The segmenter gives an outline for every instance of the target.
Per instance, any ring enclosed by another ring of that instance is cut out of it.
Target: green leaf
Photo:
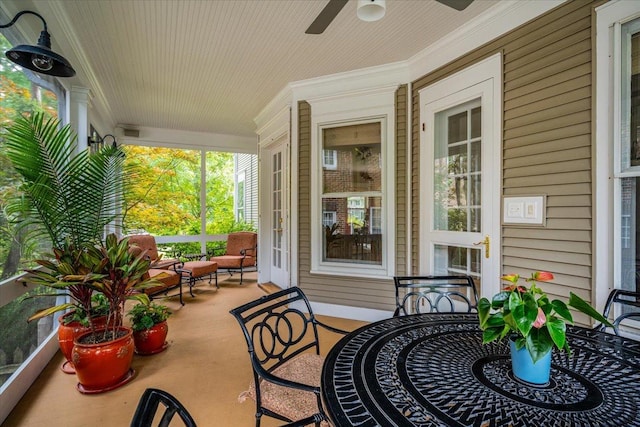
[[[516,324],[518,330],[522,335],[526,337],[529,333],[536,318],[537,314],[537,308],[534,316],[527,312],[526,306],[524,304],[519,306],[512,312],[513,318]]]
[[[573,319],[570,311],[565,303],[559,300],[552,300],[551,304],[556,313],[561,317],[572,324],[573,324]]]
[[[540,329],[533,329],[530,334],[526,338],[526,347],[530,354],[534,362],[534,363],[541,359],[545,355],[552,349],[553,342],[545,327]]]
[[[566,339],[566,325],[564,321],[560,319],[554,317],[548,320],[546,325],[549,334],[552,340],[555,344],[558,349],[561,349],[565,347]]]
[[[500,338],[502,332],[502,328],[496,327],[492,327],[494,328],[488,328],[483,331],[483,341],[482,339],[483,344],[485,344],[493,341],[499,338]]]
[[[591,317],[597,321],[606,325],[606,326],[613,327],[613,325],[585,301],[571,291],[569,300],[568,305],[584,313]]]
[[[495,309],[499,309],[503,307],[505,303],[510,297],[511,292],[502,291],[497,294],[493,296],[491,306]]]
[[[483,297],[478,302],[477,308],[478,312],[479,322],[480,328],[483,329],[486,327],[486,323],[489,317],[489,313],[491,308],[491,304],[487,298]]]

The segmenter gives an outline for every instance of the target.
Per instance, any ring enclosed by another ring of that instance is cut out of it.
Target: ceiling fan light
[[[370,22],[376,21],[384,17],[386,9],[385,0],[358,0],[357,5],[357,17],[363,21]]]

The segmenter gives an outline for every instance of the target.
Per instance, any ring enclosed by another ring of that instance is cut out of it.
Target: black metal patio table
[[[581,327],[568,327],[567,338],[572,350],[571,355],[553,350],[551,378],[547,385],[531,386],[516,380],[511,372],[508,343],[483,344],[476,314],[451,314],[424,314],[390,318],[361,327],[340,340],[327,355],[322,374],[322,395],[326,411],[335,426],[532,426],[536,427],[559,426],[567,427],[588,426],[640,426],[640,342]]]

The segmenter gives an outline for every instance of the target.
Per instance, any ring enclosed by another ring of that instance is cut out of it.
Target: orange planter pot
[[[117,330],[127,332],[124,336],[108,342],[93,344],[83,344],[82,340],[92,332],[84,333],[76,338],[72,352],[72,359],[79,382],[77,387],[80,392],[86,394],[91,394],[109,391],[127,383],[133,378],[134,372],[131,367],[134,351],[134,343],[131,328],[119,327]],[[95,332],[100,334],[104,329]]]
[[[74,340],[80,335],[91,331],[91,327],[87,327],[76,321],[65,324],[64,323],[65,318],[71,317],[75,313],[71,312],[59,317],[58,337],[60,349],[66,360],[61,367],[62,371],[68,374],[75,374],[75,368],[72,361],[72,351],[74,344]],[[92,320],[96,328],[103,328],[106,323],[106,315]]]
[[[150,355],[158,353],[167,348],[166,338],[168,331],[168,326],[166,321],[159,323],[148,329],[133,332],[133,336],[134,340],[136,353],[142,355]]]

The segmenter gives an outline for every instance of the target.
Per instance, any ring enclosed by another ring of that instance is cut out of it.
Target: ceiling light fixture
[[[94,131],[92,135],[88,137],[88,145],[90,146],[93,144],[104,144],[107,138],[111,138],[113,148],[117,148],[117,141],[115,136],[111,134],[108,134],[103,137],[101,137]]]
[[[44,74],[61,77],[70,77],[75,76],[76,72],[65,58],[51,50],[51,44],[50,35],[47,30],[47,26],[46,22],[42,16],[35,12],[26,10],[17,13],[13,19],[6,25],[0,25],[0,28],[7,28],[13,25],[23,14],[34,14],[42,20],[44,27],[40,34],[37,46],[27,45],[19,45],[7,51],[6,55],[9,60],[25,68]]]
[[[385,0],[358,0],[357,5],[357,14],[358,18],[364,21],[371,22],[376,21],[384,17],[386,9]]]

